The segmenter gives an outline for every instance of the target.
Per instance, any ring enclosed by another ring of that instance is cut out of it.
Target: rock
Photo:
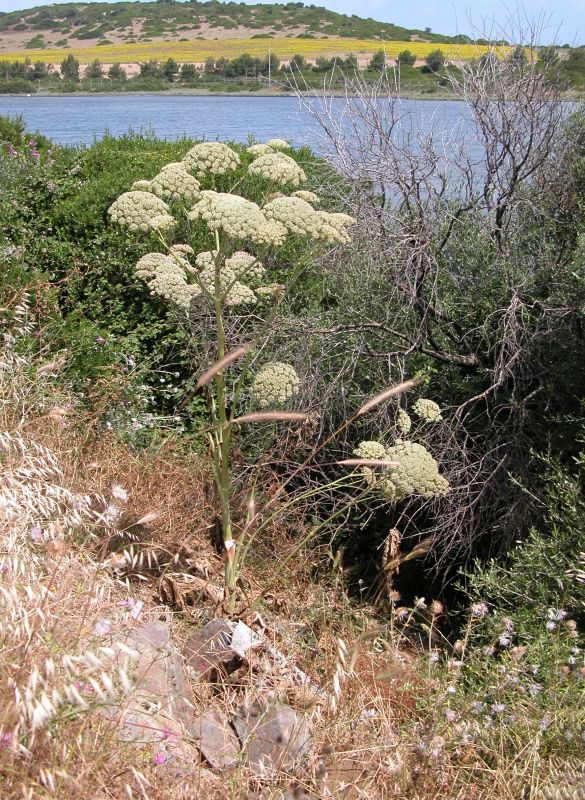
[[[246,658],[250,650],[258,647],[262,644],[262,640],[251,628],[240,620],[235,626],[233,630],[231,639],[230,646],[234,653],[242,659]]]
[[[240,743],[233,730],[217,709],[210,709],[198,718],[193,726],[192,733],[197,742],[197,746],[209,764],[216,768],[223,768],[232,766],[238,762],[241,756]]]
[[[324,765],[323,771],[317,782],[317,787],[321,796],[337,798],[341,800],[355,800],[365,796],[367,773],[365,766],[354,759],[341,757],[337,760],[336,755],[328,757],[328,763]]]
[[[289,770],[308,750],[312,741],[312,728],[309,721],[304,717],[299,715],[289,706],[276,704],[270,705],[264,701],[257,700],[251,706],[242,708],[231,721],[239,737],[245,757],[250,767],[261,774],[266,775],[276,770]]]
[[[195,674],[199,680],[213,680],[222,675],[228,674],[236,669],[241,665],[242,659],[231,649],[231,642],[234,628],[233,624],[225,620],[215,619],[189,636],[185,643],[183,650],[187,665]]]
[[[166,622],[154,621],[131,630],[124,643],[138,653],[137,659],[127,659],[127,673],[135,688],[134,698],[143,704],[151,701],[170,716],[188,726],[193,722],[193,706],[189,689],[184,673],[182,657],[172,643],[170,628]]]

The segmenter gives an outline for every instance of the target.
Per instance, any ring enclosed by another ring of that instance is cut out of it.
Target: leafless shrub
[[[570,261],[563,218],[551,212],[551,196],[567,206],[571,188],[571,139],[565,135],[566,95],[555,64],[542,65],[531,56],[540,31],[523,29],[515,40],[526,46],[526,58],[513,59],[496,52],[448,72],[453,97],[461,101],[456,119],[446,126],[439,108],[429,113],[399,98],[396,82],[386,77],[371,85],[358,73],[347,79],[344,98],[298,95],[336,172],[326,190],[359,221],[342,261],[329,262],[338,298],[335,310],[310,321],[321,334],[320,358],[331,361],[331,353],[339,353],[337,393],[346,396],[354,378],[371,370],[384,373],[383,382],[403,380],[415,365],[434,365],[445,377],[435,379],[452,402],[452,422],[432,437],[434,454],[449,474],[452,492],[436,503],[431,523],[428,510],[415,503],[403,513],[414,529],[431,526],[435,539],[435,552],[451,558],[471,552],[482,535],[490,536],[494,547],[509,545],[522,525],[529,500],[508,477],[512,471],[520,483],[530,476],[529,418],[533,407],[555,391],[548,383],[547,365],[551,344],[579,338],[577,305],[571,295],[555,292]]]

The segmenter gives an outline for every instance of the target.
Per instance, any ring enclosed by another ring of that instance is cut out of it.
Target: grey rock
[[[240,739],[244,753],[250,767],[265,776],[277,770],[289,770],[308,750],[312,742],[312,726],[304,716],[299,715],[289,706],[276,704],[272,705],[258,699],[251,706],[242,708],[233,719],[232,723]]]
[[[200,680],[213,680],[222,675],[228,674],[238,668],[242,662],[241,658],[235,654],[231,647],[234,625],[226,620],[215,619],[190,635],[185,643],[183,651],[187,665]]]
[[[201,753],[209,764],[216,768],[230,767],[238,762],[241,756],[240,743],[234,732],[226,719],[222,717],[217,709],[210,709],[197,719],[192,730],[193,736]]]

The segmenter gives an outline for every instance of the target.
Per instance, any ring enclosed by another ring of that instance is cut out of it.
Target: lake
[[[0,115],[23,116],[28,130],[41,132],[57,143],[74,145],[89,144],[102,137],[106,131],[116,136],[129,131],[151,131],[160,138],[173,139],[184,135],[196,139],[216,139],[246,142],[250,135],[260,142],[272,137],[286,138],[296,146],[309,143],[318,153],[320,144],[312,135],[306,116],[295,97],[125,95],[44,97],[0,96]],[[465,126],[470,113],[464,103],[456,101],[421,100],[401,100],[405,110],[420,118],[422,125],[432,116],[438,129],[451,129],[458,124]]]

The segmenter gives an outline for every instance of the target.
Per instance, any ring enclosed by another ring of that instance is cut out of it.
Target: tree
[[[112,80],[121,82],[126,80],[127,76],[125,71],[123,67],[117,63],[113,63],[110,67],[108,71],[108,77]]]
[[[98,58],[91,63],[87,67],[84,76],[85,79],[100,79],[103,75],[103,68]]]
[[[397,58],[397,62],[399,65],[410,66],[414,66],[416,59],[416,55],[407,49],[399,53]]]
[[[70,53],[61,63],[61,74],[64,79],[76,82],[79,82],[80,78],[80,62],[71,55]]]
[[[140,78],[161,78],[161,72],[159,63],[155,60],[149,60],[151,61],[140,63]]]
[[[514,67],[518,68],[522,68],[526,65],[528,60],[527,55],[525,49],[522,45],[518,45],[514,47],[508,58],[509,63]]]
[[[538,53],[538,60],[543,63],[547,65],[551,65],[556,64],[559,60],[558,49],[554,46],[547,46],[541,48]]]
[[[386,69],[386,55],[384,50],[377,50],[372,57],[368,65],[368,69],[375,71],[382,72]]]
[[[179,66],[177,62],[170,56],[164,63],[162,67],[162,74],[167,81],[171,82],[171,83],[175,81],[179,73]]]
[[[32,69],[30,77],[35,80],[40,80],[48,77],[49,71],[45,62],[37,61],[34,65]]]
[[[354,71],[358,69],[358,61],[356,55],[351,53],[342,61],[341,67],[344,71],[348,72]]]
[[[445,63],[445,55],[441,49],[437,49],[430,52],[427,56],[425,60],[426,64],[430,71],[436,73],[442,69]]]
[[[270,53],[265,60],[261,68],[261,72],[266,75],[269,73],[269,64],[270,66],[270,72],[272,76],[279,70],[280,66],[280,59],[274,53]]]
[[[295,54],[292,58],[289,65],[290,69],[296,72],[302,72],[306,70],[308,65],[306,59],[303,55],[299,54]]]
[[[198,72],[196,66],[192,63],[184,63],[181,67],[180,74],[180,78],[183,82],[190,83],[195,81],[198,77]]]

